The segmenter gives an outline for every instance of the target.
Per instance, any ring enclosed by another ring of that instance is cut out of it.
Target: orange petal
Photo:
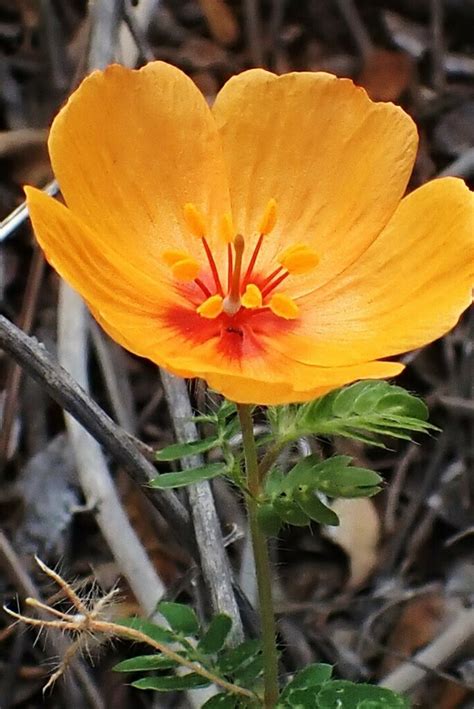
[[[445,178],[429,183],[413,192],[402,201],[391,221],[377,239],[358,260],[332,281],[299,301],[301,312],[299,333],[307,337],[290,336],[279,340],[275,346],[294,353],[295,358],[309,363],[338,365],[389,356],[420,347],[440,337],[455,325],[463,311],[471,304],[474,279],[474,194],[469,191],[461,179]]]
[[[321,396],[334,389],[362,378],[374,378],[391,377],[397,374],[404,368],[401,364],[394,368],[395,363],[387,362],[374,362],[361,365],[358,373],[354,368],[350,374],[347,369],[343,375],[337,368],[328,369],[323,378],[327,380],[326,385],[319,385],[308,377],[307,388],[299,389],[294,389],[289,382],[285,384],[231,375],[226,375],[211,373],[203,375],[210,387],[220,392],[227,398],[238,403],[249,403],[265,405],[275,405],[307,401]],[[314,377],[317,381],[317,370]],[[289,367],[288,372],[294,371]],[[323,368],[313,368],[319,370]]]
[[[218,216],[229,211],[228,188],[219,137],[210,111],[205,100],[193,82],[177,68],[161,62],[151,62],[138,72],[114,65],[90,75],[74,93],[54,121],[50,134],[49,145],[53,168],[68,206],[88,227],[97,231],[118,251],[151,275],[167,277],[159,254],[166,249],[181,249],[202,260],[202,246],[189,232],[183,211],[185,204],[192,203],[208,218],[211,230],[217,231]]]
[[[236,230],[247,238],[257,232],[262,212],[270,199],[275,199],[278,205],[278,219],[270,237],[264,240],[259,263],[269,265],[282,249],[295,242],[304,243],[314,248],[322,259],[316,272],[294,279],[300,292],[304,292],[307,284],[323,283],[348,266],[364,251],[389,220],[404,192],[414,161],[417,144],[416,128],[409,116],[393,104],[371,102],[363,89],[355,87],[351,81],[322,73],[293,73],[278,77],[256,68],[232,78],[219,93],[213,111],[221,133],[229,177],[233,213]]]
[[[143,351],[142,338],[130,334],[118,329],[106,319],[102,313],[95,308],[89,303],[87,303],[92,315],[110,337],[130,352],[139,356],[146,357],[158,365],[163,367],[173,374],[185,378],[192,378],[196,376],[193,372],[173,367],[171,361],[166,361],[160,354],[160,349],[156,347],[153,348],[153,358]]]
[[[94,303],[96,307],[109,306],[140,312],[154,312],[160,299],[165,294],[162,285],[146,275],[130,260],[119,255],[103,240],[101,235],[93,232],[64,205],[35,188],[26,186],[25,190],[30,217],[33,225],[36,237],[47,259],[59,274],[88,301]]]
[[[273,349],[271,341],[265,342],[263,354],[240,361],[224,356],[212,340],[193,346],[179,338],[163,323],[155,323],[149,318],[131,318],[123,315],[118,326],[109,320],[109,314],[92,312],[100,323],[111,336],[132,352],[146,357],[169,370],[182,376],[203,378],[214,388],[232,400],[242,403],[275,404],[302,401],[316,397],[329,390],[360,379],[390,377],[395,376],[403,370],[403,365],[393,362],[366,362],[346,367],[324,367],[310,366],[297,362]]]
[[[56,269],[87,301],[94,315],[109,334],[129,350],[181,375],[202,377],[237,401],[249,400],[250,394],[239,394],[239,388],[248,392],[253,391],[252,401],[262,403],[304,400],[323,388],[334,387],[359,378],[389,376],[399,373],[401,365],[389,362],[369,362],[347,367],[325,368],[302,364],[275,349],[273,340],[261,334],[259,351],[255,356],[241,359],[230,357],[220,351],[215,337],[196,345],[180,336],[162,320],[162,314],[170,304],[170,299],[178,296],[163,289],[151,279],[138,273],[125,259],[121,261],[78,219],[66,207],[33,188],[27,188],[29,210],[37,237],[48,258]]]
[[[164,290],[157,283],[138,271],[126,260],[121,261],[100,240],[99,236],[93,233],[63,205],[34,188],[26,188],[28,207],[37,238],[48,260],[61,276],[85,299],[95,318],[114,339],[133,353],[144,356],[174,372],[190,375],[187,371],[173,367],[173,357],[183,347],[181,343],[161,332],[159,315],[168,304],[170,296],[178,297],[175,293]]]
[[[374,361],[367,361],[347,366],[324,367],[305,364],[294,359],[291,352],[283,352],[276,348],[277,338],[266,337],[263,333],[258,339],[258,346],[245,357],[231,356],[220,348],[217,340],[212,338],[202,343],[184,344],[181,340],[181,347],[177,346],[173,364],[176,368],[195,372],[195,376],[199,376],[211,382],[215,375],[223,379],[236,377],[247,380],[259,382],[263,385],[272,384],[287,387],[301,393],[328,386],[333,388],[358,379],[397,376],[403,369],[403,365],[396,362]],[[176,343],[176,333],[165,328],[160,328],[159,336]],[[253,403],[266,403],[256,399]]]

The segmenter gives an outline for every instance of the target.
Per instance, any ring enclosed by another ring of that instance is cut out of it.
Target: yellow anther
[[[223,309],[223,299],[220,295],[216,294],[206,299],[197,309],[197,313],[202,317],[209,319],[213,319],[217,317],[222,313]]]
[[[277,258],[278,263],[292,275],[300,275],[308,272],[315,268],[319,263],[320,259],[317,253],[311,248],[303,244],[297,244],[286,248]]]
[[[205,217],[201,211],[192,203],[186,203],[183,208],[183,213],[186,224],[193,235],[199,238],[203,238],[206,234],[207,230]]]
[[[299,308],[295,301],[287,295],[283,293],[275,293],[271,298],[269,304],[270,310],[276,315],[282,318],[289,320],[297,318],[299,314]]]
[[[175,262],[171,267],[173,277],[180,281],[187,282],[193,281],[197,276],[200,270],[199,264],[195,259],[188,257]]]
[[[219,234],[222,240],[226,243],[233,243],[235,235],[235,232],[233,224],[232,215],[229,213],[225,213],[221,218],[219,222]]]
[[[261,307],[263,299],[262,294],[259,288],[254,284],[247,284],[245,291],[241,298],[241,302],[242,306],[248,309],[253,309]]]
[[[262,217],[259,227],[259,233],[262,235],[266,235],[270,233],[275,226],[277,218],[277,205],[276,200],[272,198],[268,202]]]
[[[163,260],[167,266],[171,267],[178,262],[189,258],[189,254],[187,252],[178,250],[168,250],[164,252],[163,251],[162,256]]]

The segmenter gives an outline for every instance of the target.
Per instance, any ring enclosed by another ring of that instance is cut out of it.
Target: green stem
[[[279,694],[278,677],[278,656],[276,644],[276,625],[273,605],[270,563],[266,538],[258,523],[258,504],[257,499],[261,491],[260,485],[257,452],[253,429],[253,422],[250,405],[237,405],[242,432],[247,474],[247,483],[250,495],[246,498],[255,563],[262,631],[262,640],[264,671],[264,708],[271,709],[277,704]]]
[[[287,442],[279,442],[273,444],[267,451],[261,460],[259,467],[259,479],[260,483],[263,483],[268,473],[274,464],[277,460],[280,454],[286,443]]]

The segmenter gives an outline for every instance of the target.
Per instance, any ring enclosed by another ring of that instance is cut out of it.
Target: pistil
[[[227,247],[228,263],[228,267],[227,286],[228,292],[231,288],[232,283],[233,265],[233,256],[232,247],[231,243],[228,243]]]
[[[241,276],[242,260],[244,249],[244,239],[242,235],[237,234],[234,240],[235,262],[233,269],[230,289],[228,294],[224,299],[223,304],[223,308],[226,314],[230,316],[235,315],[241,307],[240,291],[241,289]]]

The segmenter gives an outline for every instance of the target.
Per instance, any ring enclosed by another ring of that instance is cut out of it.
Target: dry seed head
[[[75,588],[56,572],[36,557],[36,561],[43,572],[60,587],[60,598],[66,598],[70,601],[71,606],[68,612],[64,612],[35,598],[25,598],[25,604],[43,614],[49,614],[53,619],[34,618],[16,612],[4,607],[4,610],[18,622],[22,622],[38,629],[37,642],[42,631],[57,630],[72,633],[75,639],[67,649],[56,670],[51,676],[42,691],[47,691],[68,668],[74,657],[79,653],[86,656],[93,664],[93,659],[99,649],[110,641],[110,635],[103,632],[97,632],[98,626],[109,623],[111,619],[118,615],[117,609],[119,602],[118,596],[119,592],[118,588],[114,588],[106,594],[101,594],[98,586],[94,585],[83,595],[79,583]]]

